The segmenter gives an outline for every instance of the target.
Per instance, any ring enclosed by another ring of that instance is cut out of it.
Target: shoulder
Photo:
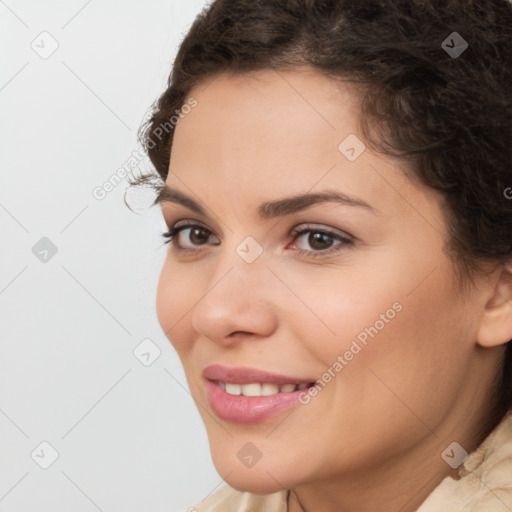
[[[459,480],[447,476],[416,512],[436,512],[440,510],[456,510],[462,512],[495,512],[512,510],[512,412],[509,412],[478,448],[470,454],[459,470]]]
[[[237,491],[229,486],[225,486],[220,489],[187,511],[188,512],[226,512],[230,511],[245,512],[287,512],[287,507],[286,503],[287,491],[282,491],[267,495],[259,495]]]

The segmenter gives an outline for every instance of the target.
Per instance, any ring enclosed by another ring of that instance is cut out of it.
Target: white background
[[[0,361],[0,432],[2,444],[0,462],[0,512],[178,511],[193,506],[222,483],[211,462],[205,430],[187,389],[180,363],[157,321],[155,310],[156,283],[165,252],[160,233],[164,224],[157,209],[138,215],[130,212],[123,202],[126,179],[100,201],[91,192],[110,178],[138,149],[136,133],[152,102],[161,94],[180,40],[205,3],[201,0],[154,0],[150,2],[100,0],[30,1],[0,0],[0,167],[1,266],[0,281],[2,351]],[[147,337],[162,354],[149,366],[144,366],[133,354],[134,349]],[[45,236],[57,247],[56,255],[33,254],[32,248]],[[59,456],[46,470],[39,466],[50,463],[53,451],[40,442],[47,441]],[[51,56],[43,55],[58,43],[58,48]],[[36,46],[44,59],[30,45]]]

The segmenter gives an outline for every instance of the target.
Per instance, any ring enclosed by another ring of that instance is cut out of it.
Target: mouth
[[[269,373],[265,371],[245,367],[231,368],[216,365],[212,365],[205,368],[203,375],[205,381],[207,397],[213,411],[222,420],[235,423],[249,424],[264,422],[291,407],[298,405],[301,393],[315,383],[314,379],[305,379]]]
[[[288,393],[300,390],[306,389],[314,383],[302,383],[298,384],[290,383],[279,385],[270,382],[241,384],[233,383],[229,383],[221,381],[215,381],[218,386],[227,393],[231,395],[241,395],[251,397],[266,396],[270,396],[281,393]]]

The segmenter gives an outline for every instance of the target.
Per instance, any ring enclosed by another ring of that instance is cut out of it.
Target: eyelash
[[[304,256],[312,258],[322,256],[340,251],[353,245],[354,240],[348,237],[346,237],[327,229],[320,229],[313,226],[307,226],[302,229],[294,229],[291,233],[294,243],[302,236],[307,233],[319,233],[327,236],[341,243],[336,246],[321,250],[311,250],[295,249],[300,256]],[[165,239],[164,244],[172,243],[173,249],[183,254],[192,253],[196,253],[198,249],[181,248],[176,242],[176,237],[182,230],[193,228],[199,228],[213,234],[209,229],[201,225],[190,222],[190,223],[174,226],[167,231],[161,234]]]

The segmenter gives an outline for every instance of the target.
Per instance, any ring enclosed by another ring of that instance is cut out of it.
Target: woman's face
[[[176,234],[166,257],[158,287],[157,310],[160,323],[183,362],[189,386],[207,428],[213,459],[221,476],[238,489],[266,493],[312,481],[368,471],[405,456],[441,461],[440,452],[459,435],[476,398],[471,376],[479,367],[476,353],[477,301],[459,294],[451,261],[443,249],[448,233],[438,193],[410,181],[394,162],[361,147],[357,96],[351,90],[313,72],[264,72],[241,76],[220,76],[191,92],[197,103],[176,127],[167,184],[174,193],[162,194],[162,211],[169,227],[190,225]],[[317,380],[317,388],[302,389]]]

